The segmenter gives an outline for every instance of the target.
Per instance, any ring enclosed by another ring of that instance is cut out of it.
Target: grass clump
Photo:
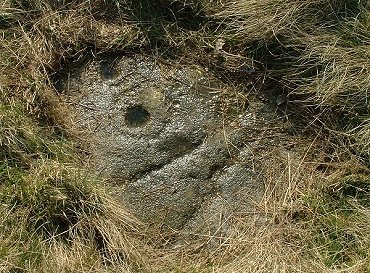
[[[291,106],[299,105],[300,109],[304,110],[303,118],[308,120],[308,126],[313,124],[342,133],[350,138],[354,149],[367,161],[369,145],[368,141],[369,103],[368,90],[370,81],[368,68],[369,64],[369,1],[295,1],[287,3],[283,1],[268,0],[256,3],[249,1],[228,2],[224,11],[216,14],[216,18],[223,18],[223,24],[220,33],[225,38],[226,42],[241,48],[247,47],[252,55],[263,64],[267,71],[271,84],[267,83],[267,93],[278,87],[280,91],[288,95]],[[342,122],[338,122],[334,117],[342,116]]]
[[[3,219],[0,228],[3,240],[0,260],[5,268],[18,268],[27,272],[54,272],[44,266],[50,262],[45,256],[55,260],[56,264],[52,268],[60,266],[63,261],[64,271],[75,266],[77,270],[91,266],[99,260],[103,263],[114,263],[126,269],[129,264],[139,266],[143,258],[135,247],[139,245],[134,238],[138,236],[138,222],[109,198],[88,176],[80,171],[54,161],[48,160],[33,168],[11,184],[2,185],[0,197]],[[50,256],[50,247],[56,251],[60,251],[72,258],[69,263],[63,255],[59,261]],[[79,248],[79,252],[72,252],[75,247]],[[81,262],[79,255],[85,257]]]
[[[370,231],[368,227],[369,215],[368,216],[369,203],[368,176],[360,175],[349,175],[342,178],[340,182],[328,187],[320,197],[311,197],[309,202],[310,206],[307,214],[303,217],[306,222],[305,228],[311,230],[311,245],[315,257],[323,261],[325,265],[332,268],[341,269],[352,267],[359,267],[366,273],[370,266],[368,258],[370,244],[369,246]]]

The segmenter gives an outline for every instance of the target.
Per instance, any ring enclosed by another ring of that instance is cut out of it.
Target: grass
[[[368,1],[320,0],[311,1],[251,0],[230,1],[194,0],[185,1],[157,0],[95,0],[85,1],[61,0],[3,0],[0,7],[0,271],[5,272],[303,272],[370,272],[369,184],[370,146],[369,88],[370,80],[370,14]],[[235,215],[232,221],[235,232],[227,238],[222,238],[219,248],[210,252],[201,247],[204,241],[175,250],[166,249],[164,235],[141,224],[108,194],[110,188],[83,168],[83,149],[78,146],[79,133],[72,130],[71,118],[53,85],[53,77],[64,64],[89,52],[100,54],[110,51],[143,52],[164,57],[177,57],[186,62],[201,64],[232,84],[252,84],[258,94],[285,94],[288,98],[286,116],[298,134],[307,134],[312,141],[298,164],[290,162],[288,157],[277,150],[260,160],[266,187],[266,196],[259,206],[265,221]],[[253,67],[254,73],[245,75],[245,67]]]

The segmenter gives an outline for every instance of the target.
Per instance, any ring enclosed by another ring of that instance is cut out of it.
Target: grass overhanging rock
[[[291,1],[273,0],[88,0],[3,0],[0,4],[0,272],[334,272],[370,272],[369,184],[370,142],[369,88],[370,84],[370,2],[361,0],[295,0]],[[230,84],[249,86],[256,95],[273,99],[272,103],[285,105],[283,115],[293,126],[295,134],[309,135],[312,140],[302,161],[295,165],[289,161],[289,155],[271,154],[263,164],[266,195],[260,207],[265,219],[236,217],[233,221],[234,233],[228,238],[222,238],[219,248],[210,252],[203,245],[167,249],[171,236],[140,223],[115,201],[107,184],[84,169],[85,148],[79,144],[80,133],[73,130],[70,114],[58,94],[54,79],[65,65],[72,65],[88,55],[97,56],[108,52],[117,52],[129,54],[150,54],[160,58],[177,58],[183,62],[201,64]]]

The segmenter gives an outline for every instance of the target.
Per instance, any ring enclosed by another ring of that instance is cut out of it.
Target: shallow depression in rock
[[[150,119],[150,114],[143,106],[137,105],[139,106],[134,106],[127,109],[127,111],[125,115],[125,121],[128,126],[133,127],[137,127],[144,126]]]
[[[100,63],[100,71],[101,77],[105,80],[109,80],[113,79],[117,77],[119,73],[116,67],[115,61],[102,60]]]

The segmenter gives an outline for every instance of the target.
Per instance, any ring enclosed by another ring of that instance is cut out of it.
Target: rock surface
[[[273,118],[273,113],[262,110],[264,106],[255,102],[248,103],[244,93],[233,90],[199,67],[184,67],[174,64],[165,63],[141,56],[128,57],[123,56],[113,61],[91,60],[81,71],[79,75],[72,76],[68,84],[64,88],[64,95],[75,113],[77,127],[84,132],[92,154],[92,162],[95,169],[114,184],[122,201],[142,220],[152,223],[163,223],[168,227],[178,229],[185,228],[193,230],[201,229],[205,225],[218,225],[218,213],[229,214],[238,211],[253,211],[253,204],[262,198],[264,191],[264,185],[253,165],[253,155],[250,148],[251,129]]]

